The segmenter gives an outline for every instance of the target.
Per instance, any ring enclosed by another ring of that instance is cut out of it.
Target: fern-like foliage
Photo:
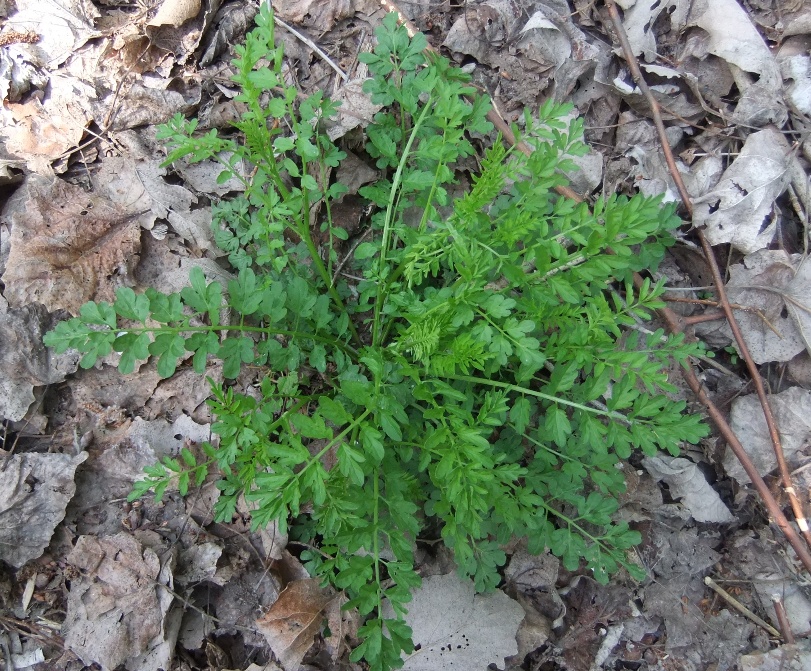
[[[505,556],[501,546],[515,537],[527,537],[534,553],[549,547],[571,571],[585,565],[601,583],[624,565],[638,578],[643,574],[625,555],[641,536],[612,518],[624,485],[618,463],[634,450],[678,452],[681,441],[697,442],[707,430],[667,395],[666,363],[700,353],[699,346],[657,333],[643,339],[627,329],[660,305],[661,285],[632,286],[632,273],[657,266],[679,220],[655,198],[611,196],[590,208],[555,194],[571,158],[585,151],[580,121],[563,122],[570,107],[549,102],[514,130],[534,150],[529,157],[493,139],[466,191],[458,183],[457,162],[478,153],[473,137],[491,136],[487,99],[477,95],[464,74],[439,57],[423,57],[424,37],[409,39],[392,14],[383,21],[374,53],[360,55],[372,74],[364,89],[385,108],[367,129],[367,152],[384,176],[361,192],[376,208],[367,242],[341,247],[347,233],[331,219],[330,204],[346,190],[327,174],[345,157],[324,130],[337,106],[317,93],[299,102],[295,89],[283,83],[281,47],[274,46],[272,17],[264,3],[255,29],[237,51],[235,81],[248,111],[236,125],[239,135],[196,134],[196,122],[176,117],[159,132],[170,148],[167,164],[184,157],[219,160],[227,180],[241,161],[256,166],[241,197],[216,206],[214,233],[237,273],[225,287],[192,270],[189,286],[178,294],[120,289],[114,304],[90,303],[44,338],[55,350],[79,349],[86,368],[115,349],[125,374],[141,359],[155,357],[160,375],[169,376],[188,359],[201,375],[212,357],[223,360],[225,379],[236,378],[248,363],[258,374],[261,394],[248,398],[227,384],[211,385],[217,444],[205,446],[208,461],[199,464],[188,451],[151,468],[132,496],[176,484],[184,494],[214,463],[222,473],[216,519],[230,521],[240,494],[255,502],[254,526],[277,520],[282,530],[321,548],[303,555],[307,568],[346,593],[365,620],[352,660],[366,659],[371,669],[395,669],[413,645],[402,617],[418,578],[413,562],[419,532],[434,528],[480,591],[496,587]],[[316,203],[325,218],[317,245],[310,216]]]

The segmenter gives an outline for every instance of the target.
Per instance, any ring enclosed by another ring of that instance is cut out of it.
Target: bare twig
[[[771,635],[776,638],[781,638],[780,632],[755,614],[721,587],[711,578],[708,575],[704,580],[705,585],[709,587],[726,601],[730,605],[753,622],[764,629]]]
[[[298,39],[308,46],[324,60],[338,75],[344,81],[348,81],[348,75],[336,64],[331,60],[329,56],[310,39],[286,23],[277,16],[274,16],[274,22],[284,28]]]
[[[711,271],[720,305],[725,314],[738,346],[738,350],[745,361],[763,409],[784,489],[788,496],[798,525],[807,543],[802,542],[785,517],[737,438],[725,422],[726,430],[722,431],[729,445],[740,461],[765,503],[770,514],[781,528],[807,570],[811,572],[811,554],[808,549],[811,544],[811,533],[801,505],[796,495],[785,460],[778,431],[766,394],[762,379],[743,338],[726,293],[723,279],[712,248],[701,230],[696,230]],[[627,37],[614,0],[606,0],[606,5],[613,25],[634,80],[648,101],[667,164],[688,213],[692,216],[692,202],[678,170],[667,138],[658,103],[647,86]],[[710,416],[722,417],[715,407],[714,414],[707,405]],[[759,484],[750,473],[750,468],[757,477]],[[707,404],[709,398],[702,392]],[[696,378],[696,386],[700,387]]]
[[[772,595],[772,599],[777,621],[781,631],[783,640],[788,644],[794,644],[795,640],[784,605],[780,596],[776,595]]]

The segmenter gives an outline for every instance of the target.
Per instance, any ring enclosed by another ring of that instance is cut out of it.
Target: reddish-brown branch
[[[807,550],[811,545],[811,534],[801,505],[796,495],[782,449],[779,434],[760,374],[744,340],[726,293],[724,282],[713,251],[702,231],[698,230],[698,235],[706,258],[711,270],[720,306],[724,311],[736,341],[738,349],[748,368],[764,413],[783,486],[788,496],[798,524],[807,543],[803,546],[792,527],[792,534],[808,559],[803,561],[807,570],[811,571],[811,556]],[[647,86],[629,42],[617,8],[613,0],[606,0],[606,5],[613,25],[634,80],[648,101],[667,164],[687,211],[692,215],[692,202],[678,170],[667,138],[658,103]],[[748,461],[748,457],[736,437],[737,448],[730,442],[730,446],[743,465],[743,457]],[[771,515],[780,508],[769,492],[769,500],[763,497]],[[795,551],[800,554],[797,546],[792,542]],[[756,480],[747,472],[754,484]]]

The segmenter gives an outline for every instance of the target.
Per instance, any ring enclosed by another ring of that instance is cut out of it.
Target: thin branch
[[[739,352],[746,363],[763,410],[777,462],[783,487],[789,498],[798,525],[806,541],[804,546],[785,517],[737,438],[728,426],[722,433],[732,434],[725,437],[767,505],[769,512],[784,532],[806,568],[811,572],[811,555],[808,549],[811,545],[811,533],[801,505],[796,495],[785,460],[776,423],[768,401],[762,379],[747,347],[727,296],[723,279],[712,248],[701,230],[697,230],[701,245],[711,270],[720,305],[724,312],[737,343]],[[688,213],[692,216],[693,211],[691,199],[678,170],[667,138],[658,103],[648,88],[630,44],[614,0],[606,0],[606,5],[626,60],[635,82],[646,98],[659,136],[666,162]],[[758,484],[749,472],[750,468],[757,476]],[[708,413],[714,415],[708,405]],[[709,401],[708,397],[701,391],[702,395]],[[716,408],[715,415],[720,416]]]
[[[275,14],[274,22],[284,28],[298,39],[308,46],[324,60],[339,76],[344,81],[348,81],[348,75],[336,64],[331,60],[329,56],[310,39],[286,23]]]

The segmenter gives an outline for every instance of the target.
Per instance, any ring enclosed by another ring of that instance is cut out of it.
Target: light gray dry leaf
[[[48,69],[55,69],[88,40],[102,34],[94,28],[94,20],[101,15],[91,0],[61,0],[57,2],[48,2],[41,0],[17,0],[13,5],[18,11],[7,19],[7,24],[19,32],[33,31],[39,38],[36,44],[28,45],[29,52],[34,60]]]
[[[67,374],[74,372],[78,368],[79,355],[75,351],[56,356],[43,345],[42,338],[45,333],[55,327],[58,320],[47,312],[42,304],[33,304],[18,308],[8,308],[0,305],[0,417],[14,421],[22,420],[35,399],[33,388],[61,382]]]
[[[668,486],[673,497],[681,500],[682,504],[697,522],[728,523],[735,519],[717,493],[708,483],[705,476],[696,465],[687,459],[664,456],[644,458],[642,463],[646,470],[658,481],[664,481]]]
[[[162,578],[161,561],[152,549],[143,547],[138,541],[127,533],[122,532],[113,536],[101,538],[81,535],[66,560],[80,572],[77,578],[71,581],[66,619],[63,628],[66,646],[80,657],[85,664],[98,663],[106,671],[147,652],[163,641],[163,621],[170,602],[160,598],[156,582]]]
[[[791,469],[796,452],[802,449],[811,435],[811,392],[797,387],[793,387],[779,394],[768,395],[768,399],[778,427],[784,456]],[[739,437],[746,451],[760,474],[765,475],[776,468],[776,460],[763,413],[757,396],[753,394],[738,398],[733,402],[730,415],[731,427]],[[727,473],[743,484],[751,481],[732,452],[728,450],[722,463]]]
[[[796,254],[791,256],[780,250],[762,250],[744,258],[743,263],[731,266],[727,292],[731,302],[756,311],[736,310],[735,315],[747,346],[755,362],[759,364],[775,361],[780,362],[788,361],[805,349],[811,352],[811,262],[802,260],[802,255]],[[731,334],[727,325],[726,330]]]
[[[680,7],[682,12],[686,0],[667,0],[663,2],[659,0],[639,0],[632,3],[621,3],[624,9],[622,21],[634,54],[643,56],[645,61],[652,62],[657,59],[657,51],[656,36],[654,30],[654,25],[661,12],[673,13],[673,8]]]
[[[766,247],[772,240],[776,227],[773,205],[777,197],[782,194],[789,182],[790,148],[783,135],[775,129],[768,129],[751,134],[747,139],[738,157],[724,173],[716,188],[695,201],[693,224],[697,227],[705,227],[708,241],[712,244],[730,243],[744,253],[751,253]]]
[[[289,23],[298,24],[323,34],[331,29],[340,21],[347,18],[351,18],[354,14],[354,9],[351,0],[331,0],[327,2],[323,0],[272,0],[272,7],[278,16]]]
[[[404,671],[443,671],[462,668],[468,671],[483,671],[492,663],[502,666],[505,658],[517,653],[516,633],[524,617],[524,608],[501,591],[485,594],[474,594],[474,586],[471,580],[463,580],[455,573],[425,578],[409,604],[406,622],[412,629],[414,643],[420,648],[405,658]]]
[[[76,469],[87,457],[87,453],[83,452],[76,456],[62,454],[36,453],[16,454],[10,458],[0,479],[0,559],[17,568],[40,556],[48,545],[55,528],[65,516],[65,508],[75,492],[74,474]],[[5,460],[8,454],[0,449],[0,460]]]
[[[185,187],[165,181],[167,170],[161,167],[159,160],[147,160],[135,162],[125,157],[105,159],[93,180],[95,190],[105,195],[112,201],[140,212],[147,212],[139,217],[139,221],[144,228],[151,229],[157,218],[168,220],[175,232],[192,245],[201,250],[214,248],[210,207],[195,208],[198,198]]]
[[[158,27],[166,25],[177,27],[197,16],[201,8],[201,4],[200,0],[163,0],[157,13],[147,24],[149,26]]]
[[[734,115],[737,122],[761,126],[771,122],[780,127],[786,122],[786,112],[782,100],[782,88],[783,84],[778,65],[768,46],[744,10],[736,0],[704,0],[692,4],[686,26],[696,26],[707,32],[707,38],[701,49],[725,60],[735,75],[735,67],[744,72],[757,74],[757,83],[747,82],[745,77],[737,76],[736,80],[741,93]]]
[[[811,668],[811,651],[809,643],[805,641],[795,645],[784,645],[764,653],[758,652],[741,656],[739,662],[740,671],[804,671]]]
[[[60,179],[52,180],[30,175],[23,186],[25,207],[12,215],[11,249],[3,279],[5,283],[5,297],[13,307],[35,302],[43,303],[50,311],[65,309],[76,315],[82,304],[91,299],[113,301],[116,287],[128,284],[130,270],[136,265],[140,248],[140,229],[135,213]]]
[[[333,141],[345,135],[351,130],[359,126],[364,127],[370,123],[377,112],[382,109],[382,105],[373,104],[369,95],[363,92],[362,88],[368,72],[366,64],[360,64],[354,78],[341,84],[337,93],[332,99],[341,103],[336,117],[327,122],[327,134]]]

